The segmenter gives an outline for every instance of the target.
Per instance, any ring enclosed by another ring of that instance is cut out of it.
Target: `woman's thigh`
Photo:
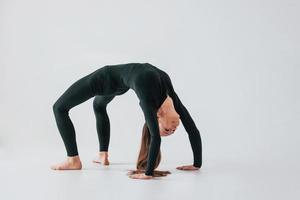
[[[77,105],[95,96],[95,94],[92,89],[90,83],[90,74],[88,75],[83,77],[76,81],[70,86],[67,89],[58,99],[56,102],[56,104],[58,104],[60,108],[68,110]]]

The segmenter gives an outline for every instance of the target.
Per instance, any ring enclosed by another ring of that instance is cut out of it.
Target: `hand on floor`
[[[143,173],[138,173],[140,174],[135,174],[129,175],[130,178],[135,179],[152,179],[153,177],[152,176],[148,176]]]
[[[184,165],[186,166],[182,166],[176,167],[176,169],[181,170],[190,170],[188,171],[197,170],[201,169],[198,167],[196,167],[192,165]]]

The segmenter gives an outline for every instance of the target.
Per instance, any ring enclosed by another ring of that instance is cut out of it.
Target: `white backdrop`
[[[0,160],[20,160],[44,158],[44,163],[50,163],[62,160],[66,153],[55,123],[52,106],[56,100],[73,82],[104,65],[132,62],[148,62],[166,71],[171,77],[174,87],[182,101],[186,106],[200,131],[203,143],[203,169],[216,169],[239,165],[257,168],[264,166],[268,169],[274,167],[280,171],[294,169],[293,188],[299,175],[299,148],[300,138],[299,133],[300,97],[299,92],[300,38],[299,14],[300,2],[295,0],[234,0],[224,1],[220,0],[204,1],[189,0],[181,1],[146,1],[136,0],[122,1],[108,0],[104,1],[20,0],[0,0],[0,127]],[[111,123],[110,162],[135,162],[139,148],[141,132],[144,118],[133,89],[123,95],[117,97],[107,106]],[[70,115],[76,130],[79,151],[82,157],[89,159],[97,154],[98,146],[94,116],[91,99],[70,110]],[[192,154],[187,135],[182,125],[174,136],[162,138],[163,163],[192,164]],[[295,195],[296,191],[292,189],[290,195]]]

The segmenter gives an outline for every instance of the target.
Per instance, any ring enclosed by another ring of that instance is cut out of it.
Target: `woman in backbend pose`
[[[110,136],[110,124],[106,109],[107,105],[115,96],[125,94],[129,89],[133,89],[139,99],[139,105],[143,111],[145,122],[143,129],[142,142],[137,165],[137,170],[130,173],[130,178],[145,179],[150,179],[155,176],[164,176],[170,172],[166,171],[154,171],[160,161],[160,152],[161,136],[168,136],[174,133],[181,121],[188,135],[190,143],[192,148],[194,161],[192,165],[188,165],[177,167],[180,170],[196,170],[200,168],[202,164],[202,147],[200,133],[188,111],[177,95],[174,89],[170,78],[166,72],[148,63],[125,63],[127,64],[109,65],[100,68],[78,80],[69,87],[58,99],[53,106],[54,114],[57,126],[63,140],[67,153],[67,160],[50,167],[55,170],[73,170],[82,168],[81,162],[78,154],[74,127],[69,116],[69,110],[75,106],[95,96],[93,103],[94,112],[96,117],[96,126],[100,145],[98,159],[94,161],[105,165],[109,165],[108,156],[108,151]]]

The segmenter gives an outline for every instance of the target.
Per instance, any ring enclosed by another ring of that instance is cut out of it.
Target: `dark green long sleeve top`
[[[106,73],[100,77],[95,76],[95,79],[105,79],[100,81],[106,85],[96,84],[98,82],[94,80],[93,89],[96,90],[98,86],[103,95],[120,95],[126,93],[129,89],[133,89],[139,99],[139,104],[143,112],[145,120],[150,132],[151,137],[146,171],[145,175],[153,175],[153,173],[155,162],[159,152],[161,141],[157,116],[157,112],[160,107],[168,95],[172,98],[176,112],[180,115],[181,121],[188,135],[190,143],[192,148],[194,160],[193,165],[196,167],[201,167],[202,163],[202,146],[200,134],[190,114],[177,95],[174,89],[170,78],[166,72],[148,63],[125,63],[127,64],[108,65],[104,66]]]

